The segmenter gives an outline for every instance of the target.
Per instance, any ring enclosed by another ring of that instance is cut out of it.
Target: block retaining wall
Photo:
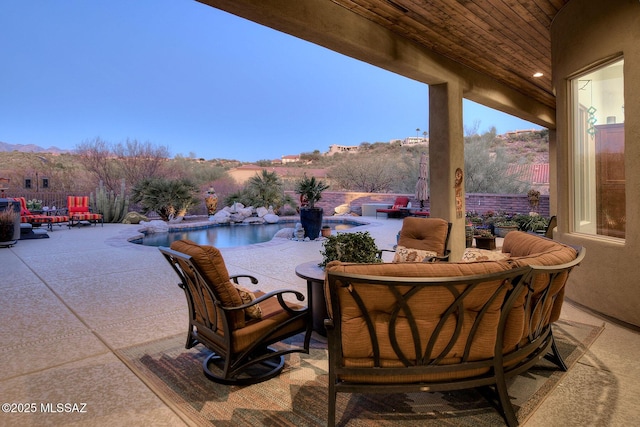
[[[325,191],[321,200],[315,205],[323,208],[326,215],[330,215],[337,206],[348,204],[352,212],[362,214],[362,205],[368,203],[384,203],[392,205],[397,196],[408,196],[412,205],[417,208],[420,204],[413,194],[379,193],[337,192]],[[504,211],[508,213],[518,213],[525,214],[531,211],[526,194],[488,194],[470,193],[465,196],[466,212],[474,211],[482,214],[488,211]],[[549,217],[549,195],[540,195],[538,213],[543,216]],[[430,205],[428,200],[425,204],[425,209],[429,211]],[[297,201],[297,195],[292,192],[287,192],[293,196]]]

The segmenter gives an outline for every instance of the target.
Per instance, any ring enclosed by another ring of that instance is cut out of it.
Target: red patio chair
[[[396,198],[396,199],[392,207],[388,208],[382,208],[376,209],[376,218],[378,213],[386,213],[390,217],[396,214],[401,214],[402,211],[401,208],[406,208],[409,202],[409,198],[405,196],[400,196]]]
[[[67,201],[67,207],[70,220],[69,221],[69,226],[71,227],[79,224],[83,221],[96,225],[99,221],[103,227],[103,215],[99,213],[92,213],[89,207],[89,196],[68,196]]]
[[[50,214],[35,214],[31,213],[27,206],[25,197],[19,197],[13,199],[20,202],[20,215],[21,223],[27,223],[39,226],[46,225],[49,230],[53,230],[53,224],[61,225],[69,222],[69,217],[65,215],[57,215],[54,211]]]

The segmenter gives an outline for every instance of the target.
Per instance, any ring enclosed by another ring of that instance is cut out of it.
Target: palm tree
[[[273,206],[274,209],[277,210],[286,204],[295,205],[294,199],[289,196],[284,194],[282,182],[276,172],[270,172],[263,168],[260,174],[256,173],[248,182],[246,188],[250,195],[251,202],[257,206],[262,206],[266,207]]]

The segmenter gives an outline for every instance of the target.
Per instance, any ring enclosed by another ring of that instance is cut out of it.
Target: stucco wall
[[[639,229],[640,195],[639,189],[640,176],[640,2],[636,0],[571,0],[557,16],[552,27],[552,46],[554,83],[557,95],[557,194],[559,224],[557,238],[562,241],[587,247],[587,255],[582,265],[573,272],[566,290],[568,298],[604,314],[635,325],[640,325],[640,282],[636,268],[640,246],[638,242]],[[571,201],[570,108],[568,86],[568,79],[607,59],[623,54],[624,58],[625,105],[625,150],[626,210],[626,241],[591,237],[571,232],[572,205]]]

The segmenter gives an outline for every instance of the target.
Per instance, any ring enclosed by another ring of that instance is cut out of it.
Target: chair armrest
[[[240,284],[239,281],[240,278],[246,278],[250,279],[251,283],[255,285],[256,284],[259,282],[258,279],[253,276],[249,275],[239,274],[240,275],[236,275],[230,276],[230,279],[236,284]]]
[[[260,296],[248,303],[237,306],[230,307],[226,307],[220,306],[221,309],[225,311],[235,311],[245,309],[253,306],[270,298],[276,297],[281,307],[288,312],[295,313],[309,309],[305,307],[303,310],[296,310],[289,307],[283,297],[284,294],[294,294],[298,301],[305,301],[305,295],[295,290],[284,290],[279,290],[270,292]]]

